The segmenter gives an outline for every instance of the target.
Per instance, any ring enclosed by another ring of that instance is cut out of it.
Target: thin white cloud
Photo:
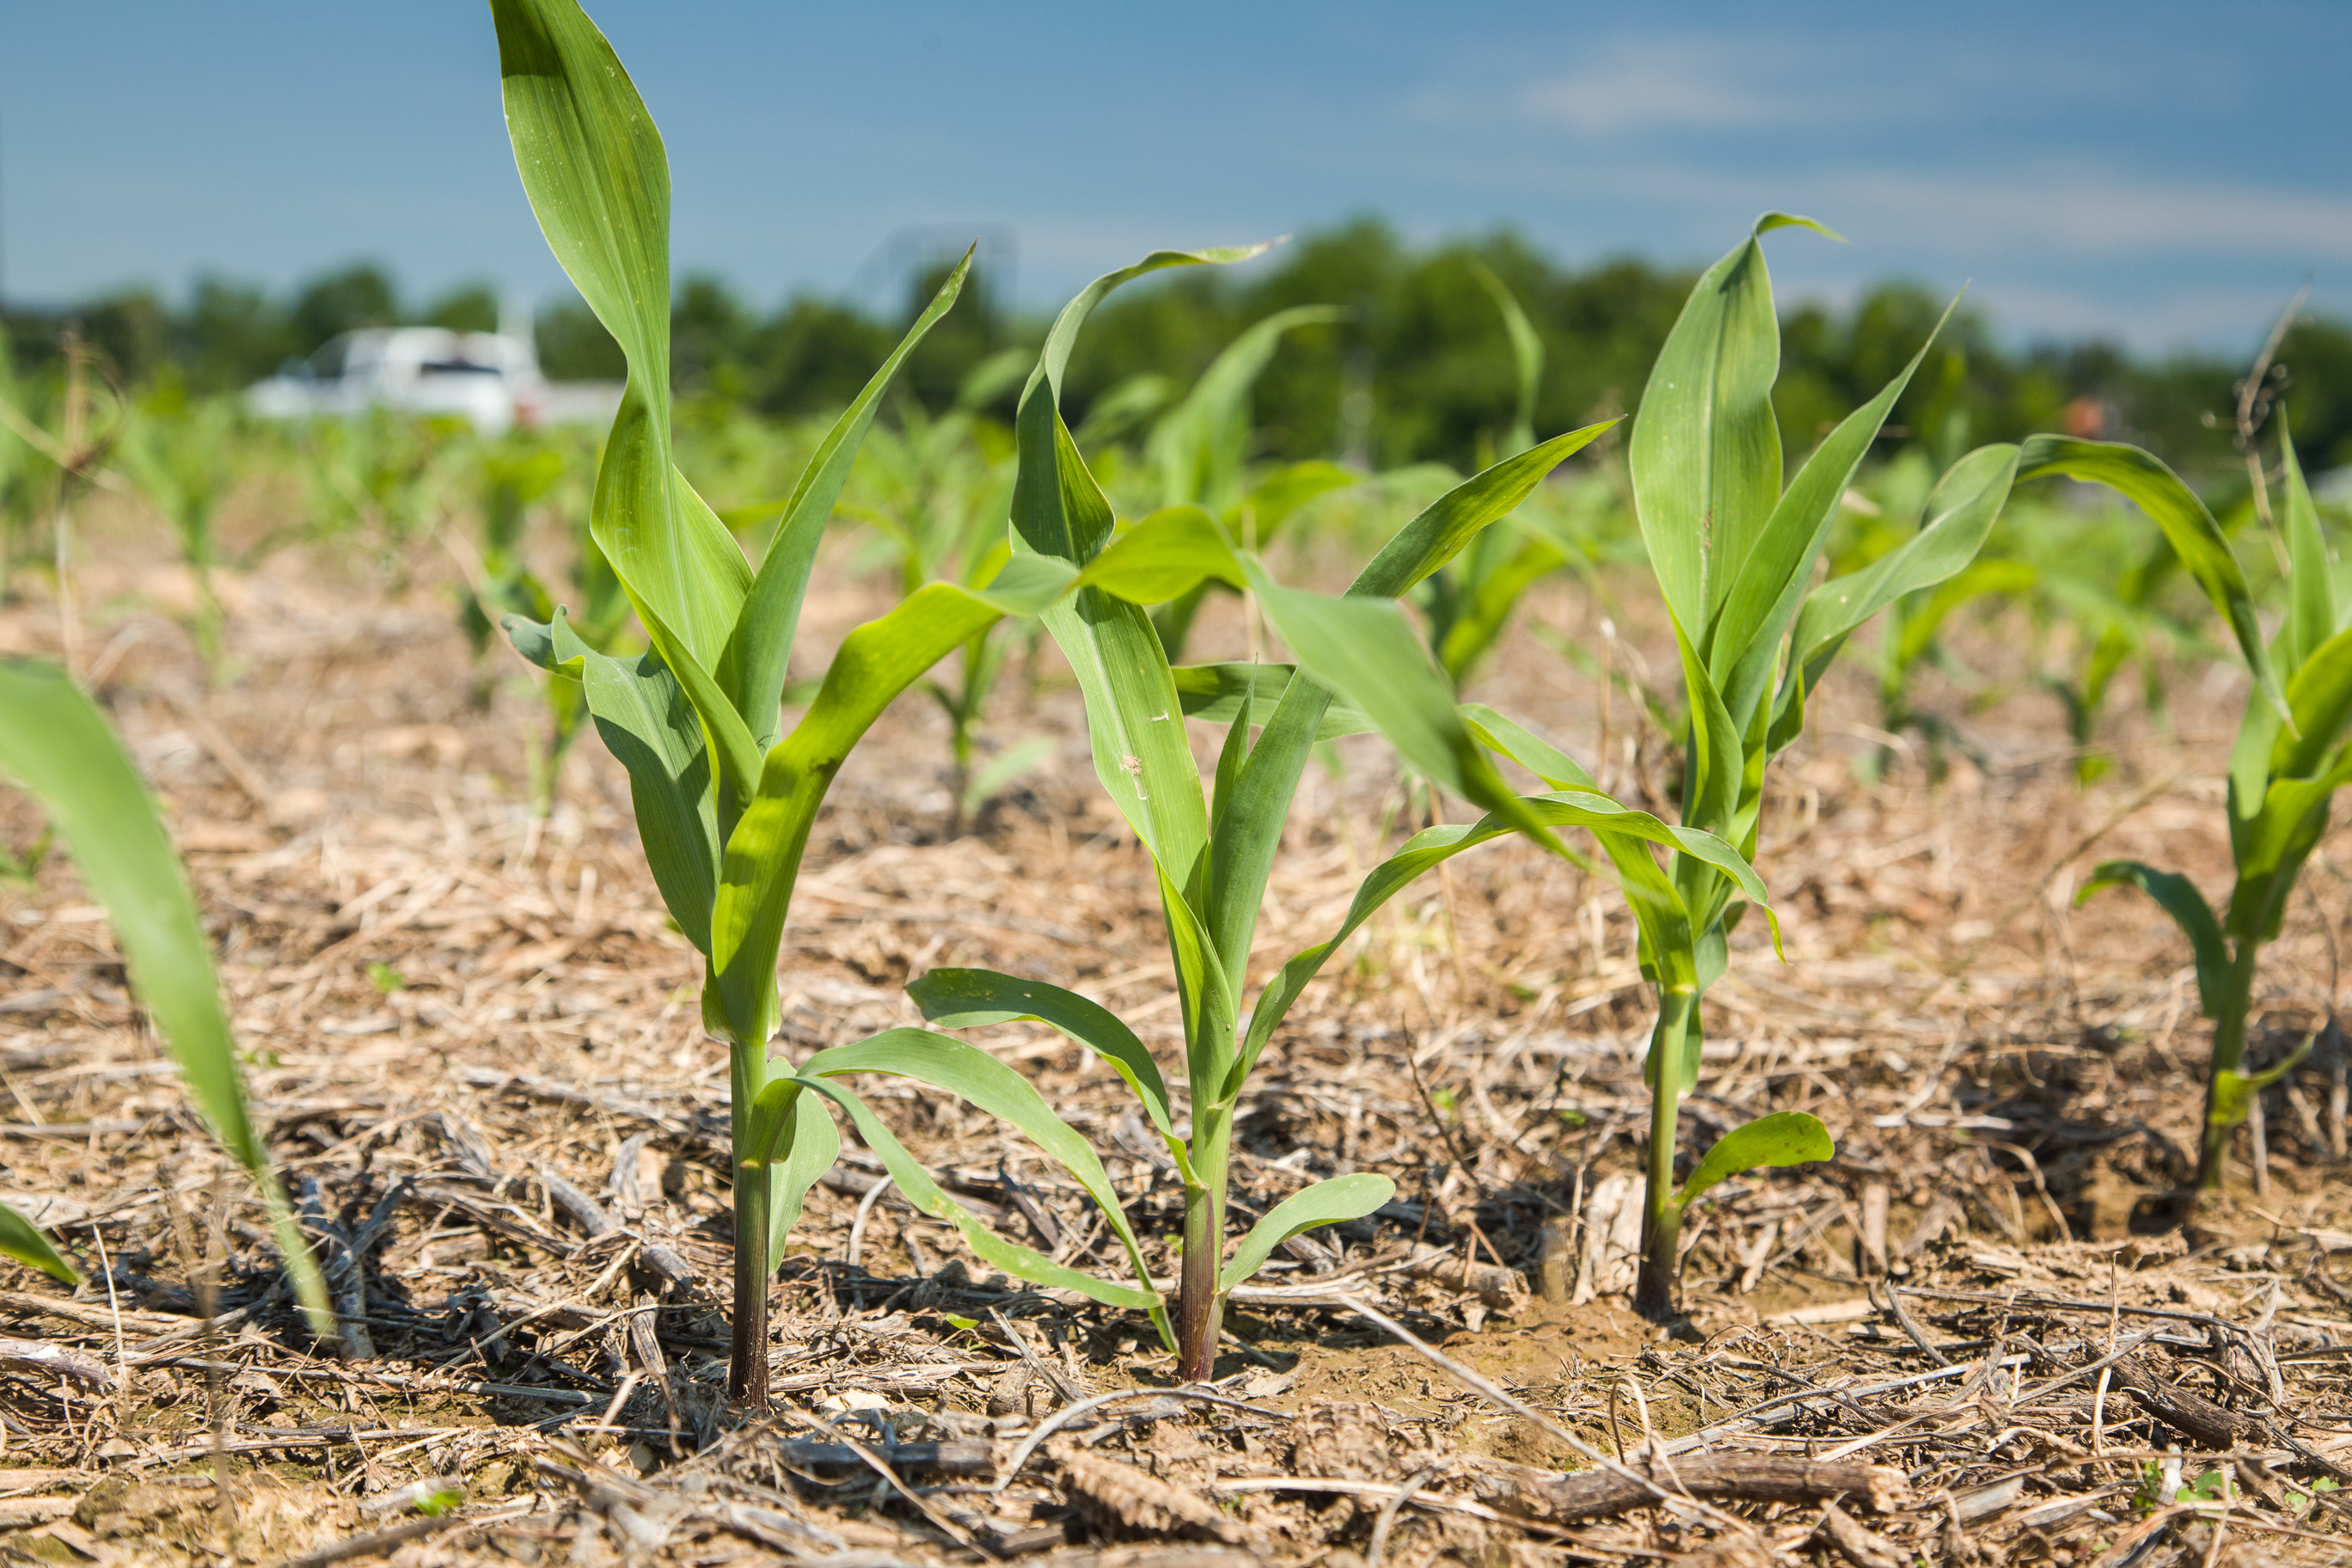
[[[2093,167],[2050,166],[2009,176],[1856,171],[1830,172],[1795,182],[1822,194],[1816,205],[1836,212],[1850,234],[1972,250],[1985,247],[2042,246],[2075,258],[2181,255],[2285,257],[2309,264],[2352,261],[2352,195],[2148,178]]]
[[[1607,41],[1565,70],[1522,82],[1500,97],[1518,120],[1589,136],[1621,137],[1648,132],[1759,130],[1873,121],[1918,112],[1922,106],[1916,90],[1895,91],[1883,71],[1863,71],[1856,50],[1815,40],[1801,48],[1785,38],[1714,34],[1623,35]],[[1448,95],[1494,106],[1494,97],[1457,91]]]

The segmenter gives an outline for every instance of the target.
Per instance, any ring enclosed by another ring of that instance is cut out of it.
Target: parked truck
[[[370,328],[344,333],[247,392],[253,411],[275,419],[352,416],[378,407],[467,419],[483,435],[498,435],[513,426],[610,421],[619,404],[621,383],[551,383],[541,374],[530,338],[516,332],[466,332],[433,327]]]

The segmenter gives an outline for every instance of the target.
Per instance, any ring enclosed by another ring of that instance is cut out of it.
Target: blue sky
[[[2011,338],[2103,332],[2143,348],[2248,349],[2307,275],[2317,309],[2352,315],[2351,5],[1609,5],[1549,4],[955,5],[904,0],[821,6],[782,0],[604,0],[592,5],[663,127],[674,168],[677,267],[717,272],[763,305],[805,287],[895,303],[902,284],[887,265],[901,237],[986,229],[1012,238],[1019,296],[1040,306],[1150,247],[1268,238],[1372,211],[1418,239],[1508,226],[1573,262],[1625,253],[1696,263],[1725,250],[1766,206],[1810,213],[1844,232],[1850,247],[1790,233],[1771,246],[1782,295],[1837,298],[1881,276],[1961,285]],[[525,208],[504,140],[488,7],[470,0],[275,1],[0,0],[0,283],[10,298],[58,301],[134,281],[177,292],[205,268],[281,285],[354,257],[385,260],[413,296],[479,277],[538,299],[564,286]]]

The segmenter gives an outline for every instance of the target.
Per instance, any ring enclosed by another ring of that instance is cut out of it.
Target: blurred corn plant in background
[[[953,406],[944,416],[929,416],[910,398],[900,398],[901,424],[871,430],[838,513],[866,522],[875,532],[874,547],[852,563],[855,570],[877,554],[887,561],[904,598],[937,580],[982,590],[1011,559],[1003,525],[1013,491],[1014,467],[1012,433],[982,412],[1020,381],[1029,355],[1015,349],[982,361],[965,379]],[[1051,739],[1030,736],[982,759],[980,727],[1010,648],[1024,636],[1034,637],[1034,623],[1024,620],[989,625],[967,639],[942,670],[925,677],[922,689],[936,700],[949,725],[950,832],[960,832],[992,796],[1051,754]]]
[[[478,453],[478,492],[481,512],[481,543],[476,552],[459,586],[459,619],[479,664],[499,627],[510,615],[543,625],[553,618],[559,591],[566,606],[579,605],[568,618],[572,635],[587,649],[611,657],[623,657],[635,641],[630,601],[588,524],[587,496],[572,493],[575,457],[557,446],[512,437],[483,446]],[[551,812],[564,761],[588,714],[579,681],[551,675],[542,686],[550,722],[544,738],[528,737],[532,808],[543,818]],[[552,590],[530,565],[526,554],[535,509],[567,521],[569,581]],[[488,702],[490,688],[487,674],[477,683],[477,702]]]
[[[462,478],[464,451],[474,440],[465,421],[448,417],[423,418],[378,407],[351,417],[309,419],[292,436],[303,480],[304,506],[295,521],[271,532],[246,557],[249,560],[297,540],[337,539],[372,546],[379,567],[396,577],[406,570],[406,544],[430,531],[448,503],[448,488]]]
[[[196,600],[193,634],[208,676],[216,683],[224,675],[224,613],[215,577],[222,555],[216,528],[220,509],[239,479],[244,445],[237,409],[228,399],[189,400],[177,382],[165,381],[134,405],[114,457],[140,497],[170,528],[193,580]]]
[[[2186,620],[2174,602],[2183,584],[2180,558],[2164,531],[2148,538],[2140,519],[2122,508],[2108,507],[2088,519],[2045,506],[2038,510],[2052,526],[2040,531],[2020,531],[2021,541],[2034,567],[2042,615],[2064,632],[2066,659],[2059,669],[2044,671],[2036,679],[2063,707],[2078,778],[2085,785],[2107,774],[2115,759],[2098,744],[2099,727],[2116,679],[2136,664],[2145,710],[2158,716],[2164,710],[2166,667],[2184,655],[2227,657],[2196,625]]]
[[[1458,689],[1498,640],[1520,598],[1536,581],[1588,554],[1572,526],[1575,514],[1561,508],[1528,505],[1515,510],[1506,527],[1483,530],[1461,555],[1421,584],[1414,599],[1428,622],[1430,639],[1448,677]],[[1473,258],[1465,264],[1501,315],[1511,353],[1516,391],[1510,422],[1491,447],[1495,458],[1507,458],[1535,446],[1534,419],[1546,356],[1541,338],[1506,284],[1486,264]]]
[[[1263,550],[1294,516],[1316,499],[1355,485],[1361,476],[1329,461],[1309,460],[1251,470],[1253,391],[1287,332],[1339,321],[1346,313],[1333,307],[1308,305],[1276,311],[1251,324],[1221,351],[1179,403],[1158,419],[1150,432],[1136,487],[1153,495],[1158,508],[1198,507],[1217,519],[1245,549]],[[1151,612],[1168,661],[1181,661],[1204,598],[1228,585],[1210,576]]]

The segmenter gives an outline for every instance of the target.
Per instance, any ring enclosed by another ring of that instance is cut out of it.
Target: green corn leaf
[[[1262,551],[1279,528],[1309,503],[1324,496],[1364,482],[1362,474],[1324,460],[1307,460],[1283,466],[1264,476],[1251,489],[1243,503],[1251,513],[1256,548]]]
[[[845,637],[806,713],[789,736],[768,752],[755,794],[727,839],[710,916],[711,967],[724,1017],[739,1041],[763,1042],[772,1019],[776,956],[806,839],[830,783],[859,739],[896,697],[944,657],[1006,615],[1031,615],[1066,591],[1072,574],[1056,563],[1032,558],[1011,562],[983,591],[938,582],[922,587],[886,616],[856,628]]]
[[[2210,1125],[2219,1128],[2235,1128],[2247,1119],[2256,1096],[2298,1067],[2312,1051],[2316,1037],[2308,1035],[2287,1058],[2265,1070],[2251,1075],[2225,1068],[2215,1072],[2211,1104],[2207,1117]]]
[[[1211,802],[1211,821],[1212,841],[1232,798],[1232,794],[1250,749],[1254,727],[1246,721],[1229,722],[1214,764]]]
[[[694,709],[656,653],[620,659],[597,652],[582,641],[561,609],[551,626],[541,626],[513,615],[506,617],[506,627],[519,651],[543,668],[580,681],[599,735],[630,776],[633,806],[645,854],[665,903],[688,940],[707,957],[711,953],[710,915],[719,879],[719,839],[708,749]]]
[[[1659,840],[1648,831],[1620,832],[1602,825],[1586,825],[1610,860],[1636,921],[1643,977],[1669,990],[1700,990],[1719,974],[1728,951],[1719,924],[1703,932],[1693,930],[1696,916],[1681,888],[1661,869],[1646,845]],[[1557,748],[1490,709],[1473,705],[1463,710],[1484,743],[1525,767],[1561,792],[1598,791],[1582,769]],[[1723,838],[1695,829],[1675,829],[1681,837],[1670,847],[1696,863],[1715,868],[1748,895],[1762,884],[1742,857]],[[1696,1083],[1697,1058],[1686,1056],[1681,1067],[1685,1091]],[[1654,1060],[1644,1060],[1645,1080],[1654,1069]],[[1780,940],[1776,920],[1772,925],[1776,952]]]
[[[1044,1254],[1000,1237],[949,1196],[855,1093],[836,1083],[803,1073],[793,1080],[835,1103],[846,1114],[869,1149],[878,1156],[903,1196],[920,1213],[954,1224],[974,1254],[985,1263],[1012,1276],[1052,1288],[1069,1289],[1108,1305],[1141,1310],[1150,1313],[1165,1342],[1172,1342],[1158,1292],[1104,1280],[1061,1264]]]
[[[1238,588],[1245,584],[1240,563],[1222,527],[1210,513],[1196,505],[1165,507],[1117,536],[1087,565],[1076,580],[1079,587],[1096,587],[1118,598],[1146,606],[1176,598],[1209,579]]]
[[[2103,484],[2125,496],[2157,522],[2180,561],[2227,622],[2263,695],[2283,719],[2289,711],[2284,689],[2265,647],[2256,611],[2242,572],[2223,532],[2201,501],[2162,462],[2137,447],[2037,435],[2022,444],[2016,478],[2021,481],[2054,475]],[[2247,783],[2249,798],[2260,798],[2259,780],[2232,781]]]
[[[109,916],[135,991],[216,1140],[247,1172],[266,1202],[286,1265],[313,1332],[321,1339],[336,1338],[336,1322],[319,1271],[278,1181],[268,1148],[249,1113],[242,1074],[199,914],[178,858],[151,795],[95,705],[54,665],[22,658],[0,658],[0,771],[37,799],[68,847],[85,886]]]
[[[1042,383],[1056,400],[1069,355],[1088,316],[1108,294],[1130,280],[1169,268],[1199,265],[1231,265],[1263,254],[1269,246],[1263,243],[1243,247],[1206,247],[1192,251],[1155,250],[1139,262],[1096,278],[1057,314],[1021,400],[1025,409],[1030,396]]]
[[[1168,1092],[1158,1063],[1129,1026],[1099,1004],[1060,987],[982,969],[934,969],[908,984],[906,991],[928,1021],[942,1028],[958,1029],[1025,1020],[1044,1023],[1096,1053],[1114,1068],[1138,1096],[1155,1129],[1179,1152],[1182,1149],[1173,1131]]]
[[[1220,1274],[1218,1289],[1227,1293],[1255,1275],[1278,1245],[1308,1230],[1362,1217],[1388,1204],[1394,1197],[1395,1183],[1382,1174],[1354,1173],[1315,1184],[1278,1204],[1250,1228]]]
[[[1059,1163],[1092,1197],[1125,1247],[1139,1281],[1150,1278],[1136,1235],[1098,1159],[1083,1138],[1055,1115],[1026,1078],[983,1051],[927,1030],[899,1027],[849,1046],[821,1051],[803,1063],[794,1077],[823,1090],[851,1113],[861,1135],[888,1163],[892,1156],[876,1139],[896,1142],[864,1109],[824,1081],[832,1077],[857,1071],[900,1076],[955,1096],[1014,1126],[1045,1154]],[[1084,1290],[1094,1299],[1121,1305],[1157,1308],[1158,1297],[1147,1290],[1111,1286],[1042,1259],[1055,1277],[1044,1278],[1031,1263],[1017,1268],[1003,1256],[982,1250],[982,1258],[1024,1278]],[[898,1156],[919,1179],[912,1184],[896,1163],[890,1167],[910,1202],[940,1218],[954,1217],[926,1206],[919,1194],[938,1189],[901,1151]],[[1009,1247],[966,1216],[957,1222],[970,1240],[977,1231],[1001,1248]],[[1013,1252],[1033,1259],[1039,1256],[1016,1247]]]
[[[633,361],[644,365],[648,395],[666,410],[667,395],[669,175],[661,137],[617,57],[579,6],[565,0],[493,0],[508,125],[522,181],[551,247],[587,303]]]
[[[1736,1129],[1717,1141],[1671,1200],[1676,1208],[1684,1208],[1712,1187],[1735,1175],[1762,1167],[1780,1167],[1832,1159],[1836,1150],[1822,1121],[1804,1112],[1780,1112],[1766,1115]]]
[[[1211,363],[1181,402],[1156,425],[1146,445],[1145,458],[1160,475],[1163,507],[1197,503],[1220,513],[1236,504],[1251,426],[1250,398],[1253,387],[1277,348],[1282,334],[1297,328],[1338,321],[1347,313],[1334,307],[1308,305],[1276,311],[1243,331]]]
[[[1611,419],[1569,432],[1500,461],[1450,489],[1399,531],[1361,571],[1348,592],[1354,596],[1396,598],[1449,563],[1485,529],[1517,509],[1559,464],[1616,426],[1621,421]]]
[[[1233,784],[1211,854],[1203,917],[1219,951],[1234,956],[1232,984],[1238,988],[1276,851],[1308,757],[1320,738],[1334,693],[1325,683],[1313,679],[1291,681]],[[1348,592],[1350,598],[1393,599],[1444,565],[1484,530],[1518,507],[1556,465],[1615,425],[1613,420],[1573,431],[1496,464],[1445,492],[1402,528],[1360,574]]]
[[[800,1215],[807,1191],[839,1161],[840,1135],[819,1099],[803,1093],[803,1086],[789,1077],[771,1080],[752,1100],[740,1146],[743,1166],[735,1173],[739,1188],[765,1177],[770,1183],[769,1257],[777,1258]]]
[[[1739,729],[1679,621],[1674,626],[1693,719],[1682,815],[1685,822],[1718,833],[1730,834],[1740,802],[1746,759]]]
[[[1724,564],[1748,560],[1780,495],[1782,470],[1778,426],[1769,397],[1779,362],[1778,327],[1769,275],[1758,238],[1769,226],[1761,220],[1750,237],[1708,269],[1695,287],[1651,370],[1627,450],[1638,523],[1668,609],[1687,631],[1705,633],[1731,586]]]
[[[2282,408],[2278,420],[2284,496],[2284,526],[2290,558],[2290,608],[2282,645],[2276,650],[2280,666],[2291,675],[2336,630],[2331,565],[2314,502],[2299,464],[2288,422]]]
[[[592,515],[594,536],[619,574],[674,670],[687,657],[709,668],[719,658],[752,576],[730,534],[707,509],[679,504],[670,455],[668,175],[660,134],[610,45],[572,0],[493,0],[507,121],[526,193],[556,258],[628,359],[629,378],[600,467]]]
[[[2202,894],[2186,876],[2159,870],[2137,861],[2116,860],[2100,863],[2076,892],[2074,901],[2077,908],[2104,889],[2131,886],[2143,891],[2173,919],[2191,944],[2202,1014],[2209,1018],[2217,1017],[2230,981],[2231,953],[2221,926]]]
[[[732,812],[748,797],[759,776],[761,748],[751,728],[710,668],[661,615],[630,589],[629,598],[652,643],[701,720],[718,770],[721,811]],[[673,473],[673,494],[680,515],[699,516],[717,527],[716,516],[682,475]]]
[[[2311,777],[2325,770],[2352,713],[2352,627],[2320,643],[2293,673],[2286,689],[2294,733],[2277,733],[2266,761],[2271,779]]]
[[[1391,602],[1357,597],[1330,597],[1279,587],[1252,560],[1249,564],[1256,595],[1272,625],[1315,678],[1344,693],[1375,722],[1411,766],[1482,807],[1517,821],[1523,832],[1553,854],[1571,858],[1541,820],[1529,815],[1496,771],[1486,750],[1473,738],[1454,702],[1451,684],[1433,664],[1400,606]]]
[[[1591,775],[1565,752],[1487,705],[1473,703],[1464,705],[1461,710],[1475,736],[1486,746],[1517,762],[1554,789],[1600,793],[1600,787]]]
[[[2238,876],[2223,927],[2235,940],[2268,942],[2279,935],[2287,903],[2302,868],[2326,831],[2335,792],[2352,781],[2352,748],[2337,752],[2331,765],[2312,776],[2272,780],[2252,817],[2231,816],[2231,846]]]
[[[1192,885],[1207,843],[1207,807],[1163,645],[1143,607],[1093,588],[1083,588],[1040,616],[1076,678],[1087,715],[1090,753],[1100,783],[1153,858],[1172,872],[1180,888]],[[1060,472],[1066,515],[1101,518],[1107,533],[1109,510],[1055,415],[1051,434],[1065,452]],[[1024,473],[1032,462],[1024,447]]]
[[[0,1253],[20,1263],[46,1272],[69,1287],[78,1286],[82,1278],[43,1233],[15,1208],[0,1203]]]
[[[1916,354],[1877,396],[1843,420],[1804,462],[1743,558],[1717,553],[1727,571],[1721,612],[1701,639],[1709,671],[1727,694],[1741,687],[1759,692],[1777,661],[1779,639],[1811,580],[1813,568],[1843,499],[1894,407],[1958,302],[1956,297]],[[1761,675],[1736,682],[1733,673],[1744,661],[1761,670]],[[1735,718],[1745,721],[1745,700],[1730,702]]]
[[[1207,838],[1207,810],[1160,636],[1141,606],[1086,587],[1040,617],[1076,674],[1087,711],[1090,747],[1099,780],[1150,854],[1186,885],[1195,875]],[[1082,570],[1091,563],[1112,532],[1112,510],[1067,431],[1057,406],[1061,371],[1087,311],[1109,290],[1129,279],[1165,266],[1240,258],[1250,252],[1187,254],[1164,252],[1099,279],[1064,308],[1024,392],[1015,427],[1019,457],[1011,521],[1017,547]]]
[[[1405,887],[1454,855],[1522,830],[1512,817],[1491,814],[1475,824],[1440,826],[1416,835],[1362,879],[1339,930],[1328,941],[1295,955],[1263,990],[1249,1019],[1237,1076],[1245,1076],[1285,1015],[1332,954],[1370,915]],[[1734,848],[1711,834],[1664,823],[1652,815],[1625,808],[1603,795],[1563,790],[1554,795],[1524,797],[1519,805],[1548,827],[1583,827],[1607,845],[1632,846],[1631,856],[1648,868],[1645,890],[1679,913],[1681,899],[1641,846],[1654,844],[1697,858],[1720,869],[1772,921],[1776,949],[1780,937],[1764,883]],[[1669,945],[1681,955],[1677,975],[1686,979],[1690,939],[1685,913],[1679,937]],[[1637,918],[1652,918],[1635,898]],[[1629,877],[1629,896],[1636,890]]]
[[[754,741],[763,748],[774,742],[788,661],[816,548],[883,397],[906,358],[956,302],[972,263],[973,250],[968,249],[925,309],[811,456],[788,500],[718,666],[719,683],[754,730]]]
[[[1186,717],[1229,725],[1240,721],[1245,726],[1268,724],[1294,676],[1294,667],[1286,663],[1234,663],[1174,667],[1171,672]],[[1368,716],[1340,699],[1328,702],[1317,737],[1319,742],[1375,730]]]
[[[1507,285],[1484,261],[1472,258],[1467,264],[1472,275],[1493,300],[1503,320],[1511,348],[1517,379],[1517,395],[1512,424],[1503,441],[1507,457],[1534,446],[1533,430],[1535,409],[1543,373],[1545,354],[1542,339]]]
[[[1247,1069],[1234,1070],[1237,1056],[1234,1036],[1238,1009],[1237,997],[1245,971],[1244,964],[1227,966],[1204,923],[1163,868],[1157,868],[1169,946],[1183,1014],[1188,1081],[1195,1122],[1210,1111],[1229,1109]]]
[[[1076,678],[1087,712],[1090,750],[1102,784],[1162,870],[1172,870],[1180,889],[1198,876],[1208,837],[1208,812],[1160,637],[1141,607],[1084,587],[1041,616]],[[1082,570],[1092,563],[1112,531],[1112,512],[1064,423],[1058,406],[1063,371],[1087,318],[1108,293],[1136,277],[1168,267],[1238,261],[1258,253],[1263,247],[1189,253],[1163,251],[1096,279],[1058,314],[1020,401],[1015,434],[1019,459],[1010,518],[1016,546]]]
[[[1817,687],[1832,658],[1851,634],[1898,597],[1947,581],[1972,562],[2005,505],[2020,468],[2020,448],[1995,444],[1971,451],[1943,476],[1930,495],[1920,528],[1898,548],[1863,569],[1823,584],[1808,595],[1797,618],[1790,673],[1808,690]]]

